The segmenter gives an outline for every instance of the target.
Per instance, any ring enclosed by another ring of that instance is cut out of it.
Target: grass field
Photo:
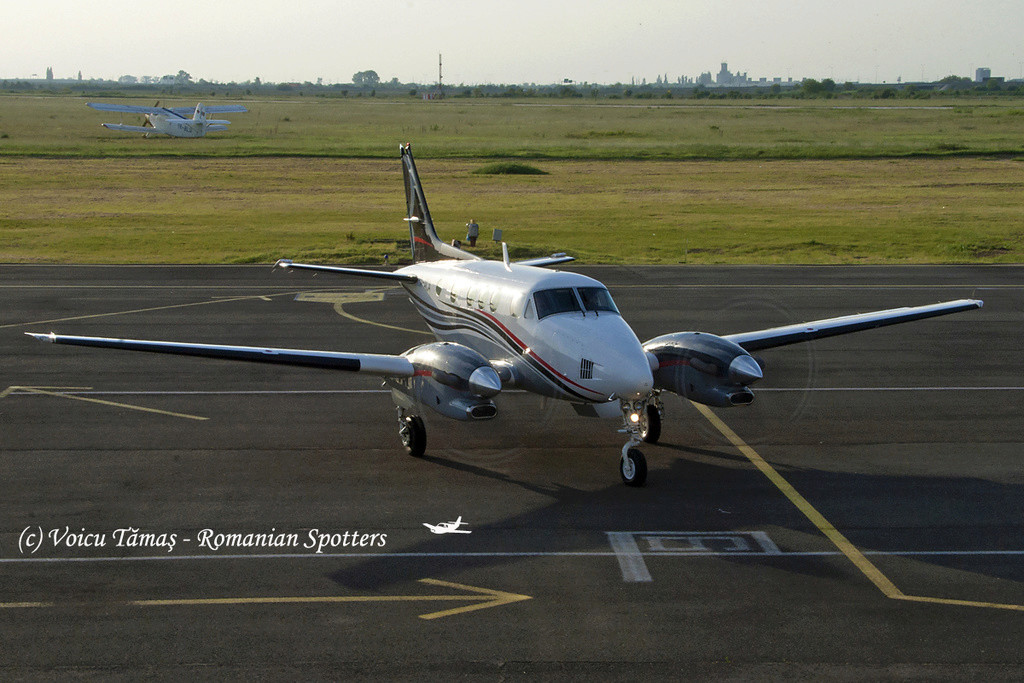
[[[660,106],[577,103],[444,102],[302,99],[246,103],[251,113],[232,115],[232,130],[196,140],[142,137],[102,130],[98,124],[119,115],[88,110],[81,98],[0,96],[0,262],[191,263],[270,262],[281,256],[344,263],[373,263],[405,254],[404,200],[397,143],[412,140],[434,218],[444,239],[462,238],[467,220],[476,218],[484,238],[499,227],[517,255],[566,250],[585,263],[896,263],[1017,262],[1024,260],[1024,103],[1014,100],[897,109],[831,108],[825,101],[795,108],[671,104]],[[473,173],[498,159],[527,159],[547,175],[482,175]],[[498,254],[489,242],[480,252]]]

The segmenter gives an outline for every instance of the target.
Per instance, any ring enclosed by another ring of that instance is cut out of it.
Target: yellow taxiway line
[[[905,594],[819,512],[773,467],[748,445],[708,407],[691,401],[701,414],[799,509],[820,532],[824,535],[889,599],[917,602],[1018,611],[1024,611],[1024,605],[1008,604],[919,596]]]
[[[87,390],[91,387],[45,387],[23,386],[9,386],[0,393],[0,399],[6,398],[16,391],[28,393],[82,401],[113,407],[122,408],[199,421],[204,421],[210,419],[206,417],[128,404],[104,400],[91,397],[73,395],[63,392],[73,390]]]

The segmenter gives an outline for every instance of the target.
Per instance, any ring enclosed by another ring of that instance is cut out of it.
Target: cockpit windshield
[[[572,288],[557,288],[537,291],[534,295],[538,319],[542,319],[549,315],[568,312],[581,312],[579,302]]]
[[[554,314],[572,312],[606,312],[619,313],[607,289],[602,287],[582,287],[580,288],[560,288],[541,290],[534,293],[534,299],[539,320]]]
[[[582,287],[577,289],[584,306],[587,311],[604,311],[618,313],[617,308],[612,299],[607,289],[603,287]]]

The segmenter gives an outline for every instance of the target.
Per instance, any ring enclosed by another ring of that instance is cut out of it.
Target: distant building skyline
[[[766,87],[776,84],[790,86],[798,85],[808,79],[822,80],[828,77],[804,76],[799,78],[775,76],[760,76],[756,79],[749,77],[748,72],[731,73],[726,62],[720,62],[720,68],[717,74],[706,71],[695,77],[687,76],[670,77],[668,72],[656,75],[655,80],[650,82],[645,78],[631,78],[629,85],[642,87],[651,85],[680,87],[699,86],[719,88]],[[206,79],[202,77],[194,78],[184,70],[179,70],[177,74],[165,74],[161,76],[124,74],[116,78],[102,78],[86,79],[104,82],[114,82],[124,85],[168,85],[205,82],[224,85],[254,83],[258,86],[261,82],[279,83],[258,78],[242,81],[219,81]],[[973,79],[968,75],[949,74],[931,81],[922,81],[897,77],[895,83],[934,83],[951,76],[972,80],[979,84],[993,78],[990,67],[975,68]],[[469,85],[519,85],[524,86],[589,85],[605,87],[624,84],[619,81],[612,83],[591,83],[563,78],[551,83],[530,83],[507,84],[490,83]],[[45,81],[52,82],[83,81],[82,71],[78,71],[77,76],[55,78],[53,68],[48,65],[45,69]],[[351,85],[353,80],[325,83],[321,76],[315,80],[307,79],[301,81],[289,80],[282,83],[296,84],[309,83],[317,85]],[[408,85],[427,86],[436,85],[437,81],[419,82],[403,82],[394,78],[380,81],[381,85]],[[887,81],[851,81],[847,79],[839,82],[850,82],[860,85],[887,85]],[[36,73],[28,77],[5,78],[0,80],[43,80]],[[995,76],[1001,82],[1011,82],[1024,80]],[[465,83],[453,84],[449,82],[450,87],[467,87]]]

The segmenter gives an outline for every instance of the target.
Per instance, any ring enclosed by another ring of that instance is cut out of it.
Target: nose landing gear
[[[624,427],[621,431],[628,435],[628,440],[622,449],[622,455],[620,463],[620,472],[623,482],[628,486],[640,487],[646,483],[647,469],[646,458],[637,446],[645,441],[645,433],[651,434],[650,410],[651,406],[649,400],[631,401],[622,401],[621,406],[623,417]],[[655,424],[660,435],[660,417],[656,408],[653,413],[658,416]]]

